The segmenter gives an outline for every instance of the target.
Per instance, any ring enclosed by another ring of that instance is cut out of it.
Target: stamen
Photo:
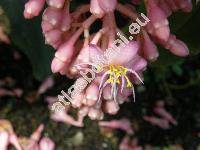
[[[124,76],[121,76],[122,83],[121,88],[121,92],[122,94],[125,86],[125,80]]]
[[[117,96],[118,88],[116,82],[114,86],[114,91],[113,95],[115,103],[117,104],[115,105],[118,105]]]
[[[142,84],[144,84],[142,80],[138,74],[134,71],[132,69],[128,69],[128,71],[132,73],[139,79]]]
[[[103,82],[107,75],[109,75],[111,73],[109,69],[108,71],[105,72],[102,77],[101,80],[99,87],[99,91],[101,89]]]
[[[135,103],[135,93],[134,86],[132,86],[132,89],[134,101]]]
[[[126,85],[127,88],[132,88],[133,95],[134,101],[135,103],[135,91],[134,87],[129,78],[127,75],[128,71],[129,72],[133,74],[139,79],[141,83],[143,83],[142,79],[140,77],[134,70],[130,69],[124,67],[119,65],[120,66],[109,65],[108,70],[103,75],[101,79],[100,86],[99,85],[100,95],[98,101],[99,104],[100,102],[102,91],[105,86],[105,84],[111,84],[111,95],[114,100],[117,106],[118,104],[117,99],[118,85],[122,84],[121,85],[121,93],[122,93]],[[109,76],[109,77],[105,83],[104,82],[104,81],[107,76]],[[104,83],[103,88],[102,86],[103,82]],[[120,80],[121,78],[121,82]]]
[[[102,93],[104,88],[107,86],[108,82],[105,82],[103,85],[103,86],[100,91],[99,94],[98,100],[97,101],[95,107],[99,109],[101,106],[102,101],[101,100]]]

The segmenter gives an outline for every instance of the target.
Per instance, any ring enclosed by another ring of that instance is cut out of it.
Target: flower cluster
[[[140,0],[133,0],[132,3],[122,4],[115,0],[90,0],[90,4],[83,4],[73,11],[69,5],[74,1],[66,0],[29,0],[25,5],[25,9],[24,14],[25,18],[29,19],[39,15],[47,2],[47,7],[43,13],[41,26],[46,43],[50,45],[56,49],[55,56],[52,62],[51,68],[53,73],[59,73],[68,77],[79,79],[80,78],[80,71],[96,66],[96,61],[94,56],[101,55],[108,49],[113,47],[113,44],[117,37],[117,33],[123,33],[117,25],[116,20],[117,20],[115,12],[118,11],[125,19],[134,21],[138,18],[144,21],[144,19],[139,16],[134,6],[140,4]],[[147,16],[150,21],[145,27],[141,27],[140,33],[124,46],[119,45],[120,53],[115,57],[108,58],[108,64],[104,66],[102,71],[96,75],[96,78],[80,93],[73,98],[72,107],[78,108],[79,118],[83,118],[87,115],[92,119],[102,119],[104,113],[115,114],[119,111],[119,105],[126,101],[128,97],[132,92],[135,97],[134,89],[134,85],[143,83],[142,78],[142,74],[146,67],[148,61],[155,61],[159,55],[156,44],[160,44],[174,54],[178,56],[187,56],[189,53],[187,46],[174,35],[170,33],[169,23],[167,18],[173,12],[180,10],[185,12],[189,12],[193,9],[190,0],[145,0],[145,4],[147,12]],[[98,32],[92,32],[91,27],[97,20],[103,22]],[[71,119],[68,119],[69,124]]]
[[[11,145],[17,150],[53,150],[55,149],[55,145],[53,141],[50,138],[46,137],[42,137],[41,139],[41,135],[44,129],[44,125],[42,124],[32,133],[30,137],[17,137],[12,126],[11,122],[7,120],[1,119],[0,122],[0,149],[3,150],[7,150],[11,143]]]

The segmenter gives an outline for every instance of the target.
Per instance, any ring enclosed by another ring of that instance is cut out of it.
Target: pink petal
[[[155,2],[154,0],[148,0],[147,7],[147,14],[148,18],[152,21],[148,24],[152,24],[153,28],[154,28],[154,32],[155,36],[161,40],[166,41],[168,40],[170,33],[170,31],[167,18],[163,10],[159,7],[158,6]]]
[[[100,7],[106,12],[113,12],[115,9],[117,4],[117,0],[98,0]]]
[[[143,34],[143,51],[145,58],[151,61],[154,61],[158,58],[159,54],[156,46],[152,40],[151,42],[151,40],[147,33],[144,31]]]
[[[8,133],[4,131],[0,131],[0,149],[3,150],[7,150],[7,149],[9,142],[9,134]]]
[[[89,116],[91,120],[102,120],[104,116],[103,112],[99,109],[94,108],[90,108],[89,111],[88,116]]]
[[[108,101],[110,100],[106,101],[105,102],[104,107],[104,111],[111,115],[114,115],[118,113],[116,112],[118,112],[120,108],[119,108],[118,104],[115,104],[117,103],[113,100]]]
[[[62,18],[62,10],[51,7],[50,7],[46,8],[46,9],[43,14],[43,20],[48,22],[54,26],[56,26],[60,25]]]
[[[25,5],[24,16],[26,19],[30,19],[34,17],[39,15],[43,8],[45,4],[45,0],[29,0]]]
[[[90,3],[90,12],[94,15],[99,18],[102,18],[104,16],[104,12],[100,6],[99,5],[99,1],[97,0],[91,0]]]
[[[175,38],[177,37],[173,35],[170,35],[170,37],[165,47],[168,49],[174,54],[178,56],[184,57],[188,55],[189,55],[189,50],[186,44],[183,42]]]
[[[43,20],[41,24],[42,29],[43,33],[45,33],[53,29],[53,25],[47,21],[45,21]]]
[[[118,52],[115,53],[117,54],[109,57],[111,57],[109,61],[110,61],[111,64],[116,64],[117,66],[117,64],[121,65],[126,64],[132,60],[136,55],[139,49],[139,43],[135,41],[130,41],[125,47],[121,47],[119,54]]]
[[[51,67],[52,72],[55,73],[60,72],[66,65],[64,62],[59,59],[55,57],[52,62]]]
[[[60,30],[56,29],[49,31],[45,33],[45,39],[47,43],[48,44],[52,45],[56,43],[57,43],[57,42],[62,40],[62,32]]]
[[[54,150],[55,148],[55,144],[50,138],[46,137],[42,138],[39,144],[39,146],[40,150]]]
[[[60,27],[63,32],[65,32],[69,30],[71,26],[72,21],[71,16],[69,13],[70,12],[63,12],[62,20],[61,27]]]
[[[63,7],[65,2],[65,0],[47,0],[47,4],[52,7],[54,7],[59,9]]]
[[[40,86],[38,90],[38,94],[42,94],[46,92],[49,88],[53,87],[54,83],[54,81],[52,77],[49,77],[45,79]]]

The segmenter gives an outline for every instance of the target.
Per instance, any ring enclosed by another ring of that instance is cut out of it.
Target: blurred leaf
[[[176,64],[172,66],[172,69],[176,75],[181,76],[183,73],[183,71],[180,65]]]
[[[23,16],[23,12],[24,8],[25,0],[0,0],[0,4],[3,8],[10,21],[11,27],[11,31],[10,35],[11,39],[16,46],[27,55],[32,65],[33,69],[34,75],[38,80],[42,80],[43,78],[51,73],[50,70],[50,64],[53,54],[53,50],[44,45],[44,40],[42,36],[42,32],[40,28],[40,18],[38,18],[31,20],[25,20]]]
[[[198,145],[197,150],[200,150],[200,145]]]
[[[5,14],[1,6],[0,7],[0,26],[2,26],[4,31],[7,33],[10,33],[10,25],[9,20]]]

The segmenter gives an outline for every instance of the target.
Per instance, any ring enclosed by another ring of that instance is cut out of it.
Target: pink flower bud
[[[158,38],[163,41],[167,41],[169,37],[170,33],[169,25],[167,24],[169,24],[166,16],[163,10],[159,7],[158,6],[155,2],[154,0],[148,0],[147,6],[147,10],[148,18],[149,18],[151,22],[148,24],[151,24],[154,29],[154,33],[153,34]]]
[[[172,14],[172,10],[171,9],[168,5],[165,0],[160,0],[159,2],[159,6],[165,13],[167,17],[171,15]]]
[[[174,0],[177,6],[179,6],[179,8],[180,8],[185,12],[191,12],[192,10],[192,4],[191,0]]]
[[[22,150],[18,140],[18,137],[14,134],[16,133],[11,133],[9,137],[9,142],[18,150]]]
[[[177,125],[177,121],[173,118],[173,116],[162,107],[156,107],[155,109],[154,107],[154,112],[162,117],[170,122],[174,125]]]
[[[98,100],[99,92],[99,88],[98,87],[95,83],[91,83],[87,89],[86,88],[86,93],[87,105],[90,106],[94,105],[97,101]]]
[[[59,9],[63,7],[65,2],[65,0],[47,0],[47,4],[52,7],[54,7]]]
[[[60,26],[61,30],[61,31],[65,32],[69,30],[71,26],[72,21],[71,16],[69,13],[70,12],[66,12],[64,11],[63,13],[61,27]]]
[[[51,116],[51,119],[58,122],[62,122],[68,125],[73,125],[78,127],[82,127],[84,125],[78,121],[77,121],[71,116],[64,111],[66,110],[62,110],[54,112]]]
[[[111,115],[113,115],[117,114],[117,113],[119,110],[120,109],[118,104],[113,100],[108,101],[110,100],[106,101],[105,102],[104,107],[104,111]]]
[[[13,92],[3,88],[0,88],[0,97],[7,96],[15,96],[15,94]]]
[[[94,15],[99,18],[102,18],[104,15],[105,14],[101,7],[99,5],[99,1],[97,0],[91,0],[90,5],[90,12]]]
[[[148,116],[144,116],[144,120],[147,121],[153,125],[159,126],[160,128],[165,129],[169,129],[170,127],[169,122],[168,121],[164,119],[161,119],[151,116],[152,117]]]
[[[42,138],[39,144],[39,146],[40,150],[54,150],[55,148],[55,144],[50,138],[46,137]]]
[[[113,12],[115,9],[117,4],[117,0],[98,0],[100,6],[104,11],[108,13],[109,12]]]
[[[127,137],[129,136],[125,136],[122,140],[119,146],[119,150],[129,150],[130,149],[129,142],[130,144],[130,139]]]
[[[106,100],[112,100],[111,90],[111,86],[109,85],[107,85],[103,90],[103,98]]]
[[[9,134],[8,133],[4,131],[0,131],[0,149],[3,150],[7,150],[7,149],[9,142]]]
[[[159,54],[156,46],[152,40],[151,42],[151,40],[146,32],[144,30],[143,35],[143,50],[144,56],[147,60],[154,61],[158,58]]]
[[[41,94],[45,93],[49,88],[53,87],[54,83],[54,81],[52,77],[49,77],[45,79],[40,86],[38,90],[38,93]]]
[[[40,141],[39,140],[44,129],[44,125],[42,124],[40,124],[38,128],[32,133],[31,138],[32,139],[36,141]]]
[[[81,116],[85,117],[88,113],[89,111],[89,107],[85,106],[81,108],[78,113],[79,117]]]
[[[133,134],[133,130],[131,126],[131,124],[129,120],[125,118],[118,120],[105,121],[101,121],[99,122],[99,126],[103,127],[107,127],[113,129],[120,129],[128,133],[129,134]]]
[[[72,97],[73,100],[71,102],[73,107],[76,108],[80,108],[82,106],[82,102],[84,98],[84,94],[81,92],[82,93],[78,93]]]
[[[60,72],[66,65],[64,62],[59,59],[55,57],[52,62],[51,67],[52,72],[55,73]]]
[[[67,67],[68,65],[71,61],[72,57],[74,53],[75,49],[74,45],[77,40],[81,34],[83,30],[82,27],[81,29],[76,31],[73,35],[68,41],[61,45],[55,54],[55,58],[56,57],[67,64]]]
[[[23,92],[23,90],[19,88],[15,88],[14,90],[13,88],[13,92],[16,97],[20,98],[22,96]]]
[[[25,5],[24,16],[26,19],[30,19],[34,17],[39,15],[43,8],[45,4],[45,0],[29,0]]]
[[[62,18],[62,10],[51,7],[49,7],[44,11],[43,16],[43,20],[48,22],[52,24],[53,26],[57,26],[60,25]]]
[[[168,49],[174,54],[178,56],[184,57],[188,55],[189,55],[189,50],[186,44],[183,42],[175,38],[177,37],[173,35],[170,35],[170,37],[165,47],[167,49]]]
[[[166,2],[170,8],[174,11],[177,11],[178,9],[178,8],[174,0],[167,0]]]
[[[45,33],[53,29],[53,25],[47,21],[45,21],[43,20],[41,24],[42,29],[43,33]]]
[[[75,62],[80,64],[83,63],[88,63],[90,59],[89,56],[90,58],[90,53],[89,55],[90,51],[90,46],[89,45],[85,47],[84,47],[81,49],[77,58],[77,62]]]
[[[89,110],[88,116],[89,116],[91,120],[102,120],[104,116],[103,112],[99,109],[98,109],[91,107]]]
[[[45,34],[45,39],[48,44],[52,45],[56,43],[61,40],[62,36],[62,32],[60,30],[56,29],[50,31],[46,33]]]
[[[55,54],[55,58],[56,57],[61,60],[61,61],[70,63],[75,49],[73,44],[69,42],[65,42],[67,43],[62,44],[59,48]]]
[[[22,143],[22,149],[35,150],[39,150],[39,147],[37,141],[31,139],[27,139],[27,143]]]

